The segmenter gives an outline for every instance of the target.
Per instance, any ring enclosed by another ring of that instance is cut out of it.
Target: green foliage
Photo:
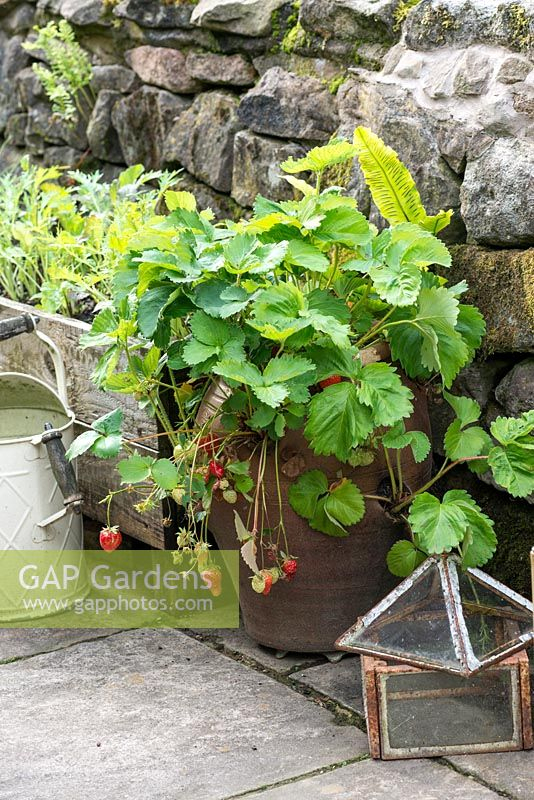
[[[42,52],[48,65],[34,64],[33,70],[40,81],[51,104],[53,112],[68,124],[74,124],[77,120],[81,107],[80,98],[86,99],[86,105],[91,106],[90,99],[87,95],[83,96],[83,91],[90,83],[92,76],[92,67],[88,55],[77,43],[73,29],[65,19],[58,22],[50,22],[43,28],[35,27],[37,35],[34,41],[23,43],[26,50]],[[90,111],[86,108],[85,115]]]
[[[406,431],[404,422],[400,421],[390,428],[382,438],[382,444],[386,449],[400,450],[410,446],[415,463],[420,463],[426,459],[430,452],[431,446],[430,440],[426,434],[420,431]]]
[[[312,470],[303,474],[289,489],[288,496],[291,506],[296,513],[307,519],[311,528],[334,537],[344,537],[349,534],[345,527],[356,524],[363,518],[365,511],[365,504],[363,496],[357,486],[349,478],[344,478],[329,487],[326,475],[321,470]]]
[[[483,428],[472,424],[479,419],[481,412],[478,403],[470,398],[453,396],[444,391],[444,396],[455,411],[457,418],[451,423],[446,432],[444,440],[445,450],[447,457],[454,461],[470,458],[488,453],[492,444],[491,438]]]
[[[505,488],[514,497],[526,497],[534,491],[534,410],[523,413],[519,418],[509,418],[499,417],[491,424],[491,434],[499,443],[488,452],[488,464],[497,483]]]
[[[20,172],[0,174],[0,291],[11,299],[18,301],[38,301],[40,307],[49,312],[59,311],[74,316],[86,306],[110,301],[113,277],[128,248],[129,239],[155,212],[156,205],[169,183],[177,178],[175,173],[146,172],[140,165],[128,168],[111,184],[103,183],[100,173],[87,174],[76,170],[65,173],[66,181],[62,180],[63,170],[57,167],[45,168],[30,165],[27,159],[22,160]],[[147,181],[159,181],[158,188],[146,188]]]
[[[123,420],[123,413],[121,409],[116,409],[93,422],[90,429],[79,436],[72,444],[66,454],[68,459],[71,460],[88,451],[100,458],[113,458],[118,455],[122,445],[121,427]]]
[[[395,151],[383,143],[380,138],[364,127],[358,127],[354,135],[354,143],[362,171],[375,203],[382,216],[391,224],[406,222],[416,223],[435,234],[448,225],[452,215],[451,211],[441,211],[433,217],[427,215],[414,181],[408,170],[400,161]]]
[[[407,577],[427,558],[426,553],[419,548],[415,541],[401,540],[393,545],[387,555],[387,564],[391,573],[399,577]]]
[[[465,492],[448,492],[441,501],[426,490],[456,461],[494,472],[492,477],[517,497],[534,491],[534,413],[517,421],[495,420],[490,434],[477,424],[481,412],[474,401],[444,393],[457,416],[445,435],[446,461],[421,491],[407,486],[403,474],[406,449],[418,464],[427,459],[431,445],[424,432],[407,430],[405,422],[413,415],[412,393],[393,363],[414,379],[438,382],[448,390],[461,368],[470,362],[485,330],[478,310],[461,302],[466,282],[451,286],[432,269],[451,265],[449,251],[436,234],[449,220],[449,213],[428,217],[410,174],[388,147],[368,131],[357,129],[354,144],[339,140],[311,150],[303,159],[286,161],[282,167],[301,199],[278,202],[258,196],[251,219],[214,224],[210,212],[198,211],[190,194],[167,191],[168,217],[148,216],[126,240],[113,275],[113,301],[100,311],[83,345],[106,346],[94,378],[104,390],[129,393],[157,418],[174,447],[173,459],[149,463],[123,444],[131,458],[121,467],[123,480],[147,495],[141,505],[169,494],[186,509],[187,529],[180,534],[180,548],[206,547],[209,512],[214,501],[236,503],[240,493],[250,506],[243,542],[245,562],[253,568],[269,541],[270,553],[289,553],[290,532],[284,525],[285,488],[281,475],[297,476],[287,494],[293,510],[308,521],[311,529],[333,536],[346,536],[365,514],[365,496],[353,481],[354,470],[379,458],[389,477],[387,494],[367,496],[398,518],[408,520],[412,540],[398,543],[387,560],[394,574],[407,575],[426,555],[456,551],[466,566],[482,565],[496,548],[492,524]],[[338,186],[320,186],[329,169],[351,163],[357,154],[375,200],[390,226],[379,233]],[[299,430],[314,454],[336,457],[340,465],[333,484],[320,469],[303,473],[299,452],[280,463],[279,450],[287,430]],[[392,358],[376,361],[365,349],[372,343],[374,355],[388,343]],[[177,408],[171,420],[162,393],[172,394]],[[265,479],[268,460],[274,460],[274,481]],[[274,495],[278,514],[267,504],[268,494]],[[314,184],[296,175],[311,172]]]

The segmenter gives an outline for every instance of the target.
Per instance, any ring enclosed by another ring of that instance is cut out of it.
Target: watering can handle
[[[6,340],[23,333],[28,333],[34,331],[39,320],[39,317],[33,317],[30,313],[25,313],[18,316],[8,318],[4,320],[0,321],[0,341]]]
[[[68,409],[68,401],[66,385],[66,376],[64,364],[60,352],[55,344],[48,336],[37,330],[37,325],[39,318],[28,313],[24,313],[16,317],[13,317],[0,321],[0,341],[6,340],[23,333],[28,333],[35,332],[36,336],[46,345],[50,351],[54,366],[58,395],[64,404]]]
[[[64,499],[64,505],[76,513],[81,513],[82,496],[78,489],[77,480],[72,464],[67,460],[61,432],[53,428],[52,423],[45,423],[45,432],[42,436],[41,442],[46,446],[53,474],[59,487]]]

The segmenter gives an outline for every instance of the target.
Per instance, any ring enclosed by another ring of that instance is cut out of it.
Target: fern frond
[[[406,222],[418,223],[427,216],[414,180],[409,171],[400,160],[396,152],[388,146],[375,134],[367,128],[360,126],[354,132],[354,143],[362,171],[375,203],[382,216],[391,224]]]
[[[440,210],[435,216],[426,216],[424,220],[420,221],[419,223],[424,229],[429,231],[435,235],[437,235],[441,230],[449,225],[454,211],[450,210],[446,211]]]
[[[321,173],[326,169],[337,164],[353,159],[356,154],[356,148],[349,142],[343,139],[333,139],[326,145],[313,148],[302,158],[296,160],[291,157],[281,164],[281,168],[288,173],[293,174],[305,171],[310,171],[314,173]]]

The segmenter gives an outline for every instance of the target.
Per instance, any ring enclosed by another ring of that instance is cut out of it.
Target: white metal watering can
[[[65,459],[65,451],[74,439],[74,414],[68,407],[66,388],[65,368],[59,351],[51,339],[36,329],[37,319],[28,314],[0,321],[0,341],[25,333],[36,335],[50,349],[56,376],[57,392],[38,378],[26,374],[11,372],[0,373],[0,550],[80,550],[83,545],[83,534],[81,512],[82,497],[78,491],[74,467]]]

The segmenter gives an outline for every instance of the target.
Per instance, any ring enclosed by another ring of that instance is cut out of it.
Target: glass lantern
[[[455,556],[430,557],[394,590],[337,640],[336,648],[404,663],[423,668],[440,670],[462,676],[470,676],[527,647],[534,639],[532,603],[478,569],[462,570]]]
[[[462,570],[455,556],[430,557],[393,591],[339,638],[336,644],[338,649],[361,654],[365,708],[371,756],[383,759],[414,758],[531,749],[533,742],[528,658],[524,650],[534,639],[532,604],[499,582],[477,569]]]

